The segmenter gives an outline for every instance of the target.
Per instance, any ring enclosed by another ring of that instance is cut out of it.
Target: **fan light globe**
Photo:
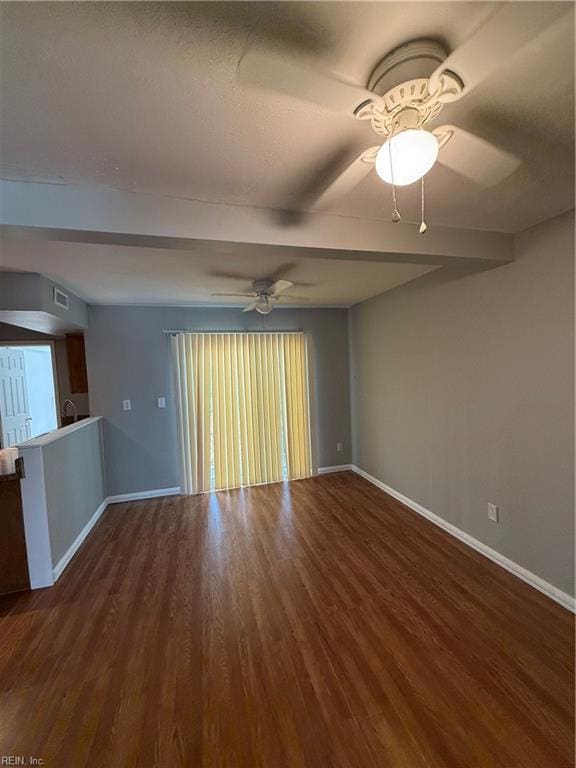
[[[262,298],[256,307],[256,311],[262,315],[266,315],[270,313],[273,308],[273,304],[267,296]]]
[[[375,162],[376,172],[385,182],[399,186],[403,186],[411,184],[423,177],[432,167],[436,161],[438,154],[438,143],[436,137],[428,131],[419,129],[408,129],[394,136],[379,149]],[[392,158],[392,170],[390,166],[390,154]]]

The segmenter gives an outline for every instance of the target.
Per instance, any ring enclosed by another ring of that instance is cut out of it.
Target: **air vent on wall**
[[[56,305],[64,309],[69,310],[69,296],[60,289],[54,286],[53,296],[53,300]]]

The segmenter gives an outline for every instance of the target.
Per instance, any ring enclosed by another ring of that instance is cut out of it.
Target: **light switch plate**
[[[122,407],[124,411],[131,411],[131,401],[130,399],[126,399],[122,401]]]
[[[488,518],[493,522],[499,523],[499,509],[497,505],[488,502]]]
[[[337,452],[342,452],[343,450],[343,443],[341,442],[337,442]]]
[[[164,409],[166,406],[166,401],[165,397],[158,397],[157,400],[157,407],[160,409]]]

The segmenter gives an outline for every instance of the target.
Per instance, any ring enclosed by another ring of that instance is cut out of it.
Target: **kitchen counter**
[[[19,454],[22,455],[22,450],[37,447],[45,446],[60,440],[76,431],[89,425],[101,421],[101,416],[80,419],[65,426],[62,426],[55,430],[37,436],[19,444],[18,449]]]
[[[0,450],[0,482],[14,480],[20,477],[16,464],[16,461],[18,457],[18,448],[8,448]]]
[[[10,447],[12,448],[0,449],[0,482],[13,480],[21,478],[21,471],[18,464],[19,452],[19,447]],[[87,415],[82,415],[77,417],[76,421],[72,421],[72,417],[62,419],[62,425],[60,428],[44,434],[37,438],[33,438],[25,442],[20,444],[20,446],[32,446],[38,444],[43,444],[75,430],[81,422],[97,420],[98,417],[91,417]]]

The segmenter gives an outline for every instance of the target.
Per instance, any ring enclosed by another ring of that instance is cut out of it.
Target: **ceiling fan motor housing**
[[[371,73],[368,83],[368,89],[380,96],[385,96],[389,91],[393,91],[401,84],[408,83],[415,80],[428,79],[431,75],[447,57],[447,52],[443,46],[436,42],[424,39],[410,42],[403,45],[393,51],[383,58]]]
[[[269,279],[259,279],[252,282],[253,290],[259,294],[265,295],[269,293],[271,288],[273,284],[273,281]]]
[[[448,55],[446,49],[438,42],[424,39],[410,42],[399,47],[382,59],[373,71],[368,82],[368,89],[374,93],[376,98],[359,106],[354,115],[359,119],[369,119],[375,132],[386,137],[409,128],[419,128],[437,117],[446,102],[459,97],[462,87],[460,80],[449,72],[442,73],[439,87],[431,94],[429,86],[429,78],[437,70]]]

